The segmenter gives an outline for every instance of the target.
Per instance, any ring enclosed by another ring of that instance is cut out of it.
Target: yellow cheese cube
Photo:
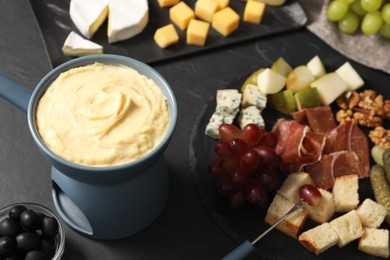
[[[160,7],[167,7],[172,6],[178,3],[181,0],[157,0],[158,3]]]
[[[229,35],[233,32],[238,29],[240,17],[239,16],[232,8],[228,7],[226,7],[217,12],[213,15],[212,23],[212,27],[218,32],[224,36],[228,36]]]
[[[179,36],[173,24],[168,24],[168,25],[161,27],[158,29],[156,31],[154,35],[154,39],[157,44],[162,48],[165,48],[169,46],[178,42],[179,40]]]
[[[205,44],[209,29],[210,25],[208,22],[192,19],[189,24],[188,28],[187,29],[187,44],[197,45],[200,46],[204,46]]]
[[[261,22],[264,15],[265,7],[265,3],[254,0],[248,0],[245,7],[244,12],[243,20],[246,22],[257,24],[258,24]]]
[[[176,24],[181,30],[185,30],[186,29],[188,25],[190,20],[195,18],[195,14],[193,10],[185,3],[183,2],[179,2],[179,3],[170,8],[169,13],[170,18],[172,22]]]
[[[217,3],[213,0],[198,0],[195,5],[195,15],[199,18],[206,21],[211,22],[213,14],[217,11],[218,7]]]
[[[218,6],[218,10],[222,9],[228,6],[229,4],[229,0],[212,0],[216,2]]]

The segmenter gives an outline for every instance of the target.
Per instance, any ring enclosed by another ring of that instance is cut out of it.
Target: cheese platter
[[[298,1],[288,0],[281,6],[269,6],[265,9],[264,18],[260,24],[252,24],[241,21],[238,30],[226,37],[221,35],[211,28],[205,46],[196,46],[186,44],[186,32],[178,29],[179,41],[178,43],[165,49],[160,48],[153,39],[153,35],[157,29],[168,24],[172,23],[169,17],[169,7],[161,8],[156,0],[148,0],[149,15],[149,19],[147,24],[141,32],[129,39],[117,42],[110,43],[107,34],[108,21],[103,21],[101,25],[90,39],[95,43],[103,46],[103,52],[109,54],[118,54],[128,56],[147,63],[153,63],[194,53],[198,53],[252,39],[278,33],[290,31],[304,26],[307,22],[307,18],[305,13]],[[73,58],[63,54],[62,47],[71,30],[81,34],[79,30],[71,19],[69,10],[71,1],[61,1],[49,0],[47,1],[30,1],[34,12],[37,18],[47,49],[51,62],[54,67]],[[244,13],[245,1],[230,1],[230,5],[240,16]],[[185,3],[192,8],[195,6],[195,0],[186,0]]]

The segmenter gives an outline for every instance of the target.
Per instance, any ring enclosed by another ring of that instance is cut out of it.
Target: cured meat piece
[[[367,138],[365,134],[361,130],[358,126],[349,121],[342,124],[327,133],[327,137],[326,144],[324,148],[324,154],[329,154],[334,152],[343,151],[354,152],[359,159],[360,164],[359,164],[362,169],[359,173],[359,178],[364,178],[369,176],[370,161],[369,152],[369,146]]]
[[[309,173],[314,182],[318,187],[328,190],[332,188],[334,184],[335,179],[340,176],[347,175],[351,175],[355,174],[360,176],[362,171],[362,163],[359,159],[355,152],[341,151],[329,154],[323,155],[321,160],[309,166],[305,167],[305,171]]]
[[[311,128],[314,133],[322,133],[324,134],[336,127],[336,122],[334,118],[333,113],[330,106],[319,106],[321,107],[309,108],[303,109],[303,110],[292,113],[293,118],[299,123],[307,125]]]
[[[325,135],[311,132],[310,127],[300,124],[293,120],[279,119],[276,124],[273,130],[278,139],[278,143],[274,151],[282,158],[282,167],[287,170],[300,170],[305,165],[313,163],[317,161],[321,158],[322,151],[325,144]]]

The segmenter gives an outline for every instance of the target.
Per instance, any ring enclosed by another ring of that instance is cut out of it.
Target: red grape
[[[257,168],[258,166],[262,164],[262,159],[258,154],[257,152],[251,149],[244,154],[242,156],[240,162],[241,167],[251,170],[253,170]]]
[[[274,159],[276,156],[276,152],[271,147],[265,146],[258,146],[253,148],[259,155],[262,159],[264,165],[266,166],[270,164]]]
[[[235,139],[241,138],[241,130],[237,127],[235,125],[229,124],[222,124],[219,128],[219,133],[223,141],[229,141]]]
[[[265,187],[268,191],[275,191],[280,186],[280,182],[278,177],[274,171],[268,168],[263,168],[265,169],[260,169],[257,173],[257,178]]]
[[[282,160],[281,155],[280,157],[277,153],[274,158],[268,165],[269,168],[273,170],[279,170],[282,164]]]
[[[272,148],[273,150],[276,146],[278,141],[277,138],[277,136],[272,132],[265,132],[261,137],[258,143],[259,145],[263,146],[267,146]]]
[[[267,205],[269,200],[267,191],[263,184],[260,181],[254,180],[251,182],[247,184],[246,190],[247,198],[250,203],[255,206],[265,208]]]
[[[244,128],[242,132],[242,138],[248,145],[253,146],[257,145],[262,135],[264,130],[260,128],[255,124],[247,124]]]
[[[211,160],[208,164],[208,171],[214,176],[222,176],[224,174],[220,167],[219,166],[219,160],[217,159],[213,159],[215,160]]]
[[[221,157],[219,161],[219,166],[223,172],[232,173],[236,171],[240,168],[240,159],[234,156],[223,156],[225,157]]]
[[[232,153],[237,156],[240,157],[248,151],[250,147],[249,147],[247,143],[241,139],[234,139],[230,141],[229,142],[229,146]]]
[[[246,182],[248,180],[248,176],[247,172],[243,169],[238,169],[240,170],[236,171],[230,175],[230,180],[233,186],[237,188],[239,188],[243,186]]]
[[[217,188],[220,193],[221,194],[226,196],[230,196],[235,191],[235,187],[232,184],[229,178],[227,177],[221,177],[223,178],[219,179]]]
[[[232,155],[228,142],[222,141],[218,141],[215,146],[215,154],[220,157]]]
[[[230,203],[231,207],[236,208],[238,208],[244,205],[247,199],[246,196],[245,192],[243,190],[239,190],[235,192],[230,196]]]
[[[322,196],[320,192],[317,188],[316,186],[309,184],[304,184],[306,185],[302,185],[299,189],[299,196],[301,199],[302,200],[312,206],[316,206],[317,205],[321,202]]]

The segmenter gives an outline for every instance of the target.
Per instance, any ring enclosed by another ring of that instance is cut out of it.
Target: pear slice
[[[272,64],[271,69],[272,70],[286,77],[292,71],[292,67],[283,59],[285,58],[280,57]]]
[[[268,95],[267,98],[267,105],[272,108],[276,110],[285,114],[291,114],[291,113],[296,111],[296,105],[294,97],[294,92],[291,90],[284,90],[277,93]]]
[[[282,90],[284,87],[286,83],[286,77],[268,68],[266,68],[266,69],[258,74],[257,81],[257,85],[263,93],[268,94],[273,94],[278,92]]]
[[[352,91],[356,90],[364,85],[364,81],[352,66],[349,62],[345,62],[343,65],[338,68],[335,72],[347,83],[348,87],[348,89]]]
[[[334,101],[342,94],[346,91],[348,90],[348,86],[336,72],[330,72],[332,73],[328,73],[311,83],[311,87],[316,88],[317,88],[319,94],[322,102],[325,105],[329,105]]]
[[[323,63],[318,55],[317,55],[313,57],[306,65],[308,69],[316,79],[326,74],[326,71],[324,66]]]
[[[259,0],[257,1],[262,2],[268,5],[277,6],[279,6],[284,4],[286,0]]]
[[[291,89],[292,91],[297,92],[301,90],[309,87],[311,82],[313,82],[315,79],[308,68],[304,65],[300,65],[292,70],[288,75],[287,77],[286,86],[287,89]]]
[[[295,97],[296,105],[298,110],[301,110],[305,108],[311,108],[323,105],[318,91],[316,87],[312,87],[314,88],[309,88],[296,92],[294,96]]]
[[[241,87],[241,91],[244,91],[245,87],[249,84],[253,85],[257,85],[257,78],[259,73],[265,70],[265,68],[261,68],[255,71],[247,78],[246,79],[242,85]]]

